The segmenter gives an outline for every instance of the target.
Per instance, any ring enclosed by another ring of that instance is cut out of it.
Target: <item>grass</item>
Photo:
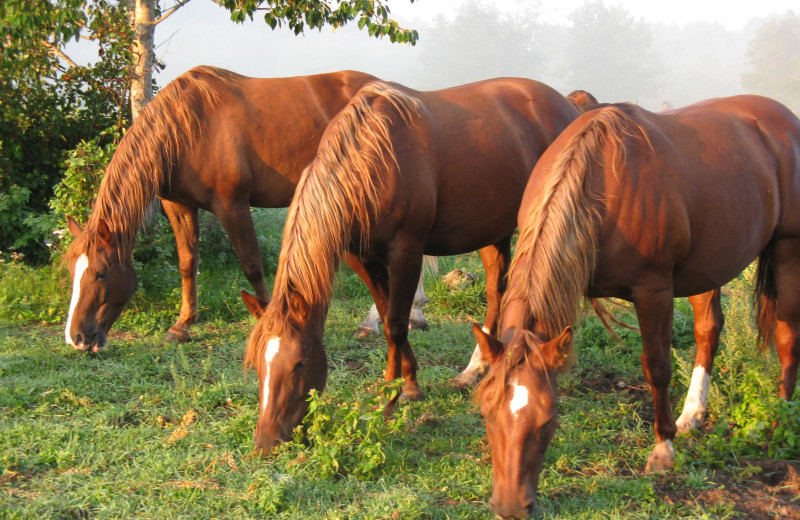
[[[76,352],[64,344],[62,324],[70,288],[66,273],[52,267],[34,268],[6,261],[0,268],[0,519],[176,518],[375,519],[389,518],[492,519],[486,502],[491,492],[491,462],[483,424],[469,394],[452,390],[450,381],[463,367],[475,345],[468,322],[482,315],[484,281],[477,254],[441,259],[440,275],[458,266],[478,275],[476,285],[453,292],[436,276],[427,277],[429,331],[413,331],[410,338],[421,364],[420,380],[428,399],[402,405],[393,419],[385,423],[373,406],[386,357],[383,338],[356,338],[353,332],[371,302],[363,284],[349,271],[340,272],[324,337],[331,368],[327,392],[315,398],[315,409],[296,438],[265,459],[251,455],[252,435],[257,416],[257,383],[242,371],[242,353],[253,321],[237,298],[246,281],[236,265],[220,261],[216,250],[201,263],[201,321],[193,330],[194,340],[184,344],[163,344],[164,332],[178,312],[178,270],[141,264],[139,291],[115,327],[110,349],[96,356]],[[777,364],[773,355],[757,355],[745,300],[749,282],[746,276],[733,283],[726,299],[726,333],[715,371],[707,430],[677,439],[676,472],[666,476],[642,475],[653,440],[651,399],[641,375],[639,335],[620,330],[621,341],[614,341],[591,316],[580,324],[576,341],[577,364],[561,382],[561,425],[548,452],[540,485],[537,518],[747,518],[732,502],[709,503],[695,498],[735,474],[746,485],[759,477],[753,459],[799,459],[800,449],[793,436],[800,428],[796,403],[777,403]],[[693,357],[690,307],[677,301],[673,389],[674,403],[682,404]],[[769,423],[778,415],[786,426],[782,432],[770,432]],[[669,499],[672,492],[695,499]]]

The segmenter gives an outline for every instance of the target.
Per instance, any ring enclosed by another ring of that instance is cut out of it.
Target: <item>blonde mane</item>
[[[83,233],[70,247],[66,258],[71,258],[98,246],[97,223],[103,219],[118,238],[120,260],[129,256],[136,235],[146,216],[148,208],[159,191],[170,182],[170,174],[181,153],[201,140],[197,106],[203,105],[212,106],[219,97],[214,79],[233,84],[237,76],[230,71],[202,65],[181,75],[160,91],[146,107],[122,139],[103,177],[93,209]]]
[[[515,254],[509,270],[510,284],[503,301],[523,300],[530,318],[549,337],[556,337],[566,327],[574,323],[581,301],[587,290],[596,261],[598,234],[598,197],[588,191],[585,181],[592,167],[601,163],[603,149],[611,150],[612,172],[624,158],[623,137],[633,134],[629,127],[632,123],[632,108],[626,105],[616,105],[603,108],[570,139],[558,155],[549,171],[544,185],[530,206],[529,213],[522,224]]]
[[[388,83],[377,81],[363,86],[346,107],[331,122],[315,158],[303,171],[287,215],[273,292],[273,299],[256,325],[249,339],[245,356],[245,366],[256,366],[269,337],[283,335],[287,327],[296,326],[297,322],[292,314],[294,298],[300,298],[306,306],[326,305],[330,300],[335,272],[345,248],[354,241],[363,245],[368,237],[372,219],[381,212],[380,202],[385,173],[392,165],[397,166],[390,134],[391,122],[401,119],[408,123],[420,112],[420,101]],[[373,107],[375,98],[385,99],[388,105]],[[360,231],[360,236],[350,236],[354,229]]]

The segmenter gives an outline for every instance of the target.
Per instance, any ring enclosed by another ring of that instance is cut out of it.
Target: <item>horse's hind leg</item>
[[[486,288],[487,308],[483,328],[484,332],[494,337],[496,336],[501,302],[507,283],[506,277],[510,256],[510,245],[511,237],[509,236],[495,244],[481,249],[480,253],[486,276]],[[452,382],[457,389],[475,385],[479,377],[485,373],[489,366],[489,362],[483,358],[480,347],[476,345],[468,365]]]
[[[787,400],[792,398],[797,380],[798,364],[800,360],[800,259],[800,239],[782,239],[775,244],[775,279],[777,291],[777,315],[775,331],[775,338],[778,356],[781,364],[780,397]]]
[[[721,309],[720,288],[688,298],[694,314],[694,332],[696,343],[696,358],[690,386],[684,405],[683,411],[677,421],[678,432],[682,433],[698,428],[704,419],[707,407],[707,398],[714,358],[719,346],[719,340],[724,321],[724,317]]]
[[[270,301],[270,296],[264,278],[263,265],[254,225],[248,204],[233,204],[226,207],[213,209],[215,213],[226,232],[235,250],[244,274],[255,291],[256,296],[265,301]]]
[[[197,321],[198,313],[197,284],[197,276],[199,261],[199,235],[198,212],[197,208],[192,208],[163,199],[161,199],[161,203],[172,226],[176,240],[180,271],[182,280],[182,296],[180,312],[177,321],[169,329],[166,337],[166,341],[185,341],[190,340],[189,327]]]
[[[421,272],[413,302],[410,317],[409,325],[411,329],[426,330],[428,326],[428,322],[423,313],[424,307],[429,301],[425,293],[423,284],[424,274]],[[380,314],[377,309],[377,307],[373,302],[367,317],[358,325],[358,335],[362,337],[368,334],[378,334],[379,331],[378,326],[381,320]]]

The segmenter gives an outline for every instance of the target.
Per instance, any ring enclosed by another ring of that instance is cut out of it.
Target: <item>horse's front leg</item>
[[[481,249],[480,253],[486,276],[486,289],[487,309],[482,330],[494,338],[497,334],[497,325],[499,317],[501,300],[506,288],[507,281],[506,277],[511,256],[510,249],[511,236],[508,236],[495,244]],[[489,369],[489,361],[484,359],[480,347],[476,345],[468,365],[453,381],[454,387],[459,388],[474,386],[479,378]]]
[[[719,346],[719,340],[724,321],[724,316],[721,309],[720,288],[690,297],[689,301],[692,307],[694,316],[694,332],[696,343],[696,358],[690,385],[685,401],[683,410],[677,421],[678,433],[684,433],[699,427],[705,417],[707,406],[707,399],[714,359]]]
[[[268,302],[271,298],[264,278],[263,263],[258,245],[257,236],[248,203],[235,202],[214,207],[214,212],[227,234],[236,252],[243,272],[259,298]]]
[[[161,203],[174,231],[179,261],[179,266],[182,282],[182,295],[180,312],[177,320],[168,330],[166,341],[186,341],[190,340],[189,327],[197,321],[198,313],[197,282],[197,275],[199,263],[199,234],[198,209],[185,206],[162,198]]]
[[[656,444],[648,459],[646,471],[653,472],[672,469],[674,456],[673,440],[677,430],[668,393],[668,388],[671,377],[671,361],[670,354],[674,304],[671,283],[666,283],[655,289],[648,287],[638,287],[633,290],[632,298],[636,311],[642,336],[642,366],[644,374],[651,387],[655,409],[655,430]]]
[[[415,400],[424,398],[424,394],[420,388],[416,378],[417,363],[407,339],[409,314],[413,294],[410,290],[410,286],[400,286],[406,292],[399,298],[400,304],[393,299],[398,296],[393,293],[397,277],[402,275],[392,272],[392,280],[391,287],[389,270],[384,262],[364,260],[350,253],[345,253],[345,261],[364,282],[370,291],[383,324],[388,348],[387,367],[384,373],[384,379],[388,382],[403,376],[404,382],[402,393],[398,398],[404,400]],[[387,416],[392,413],[397,399],[387,403],[385,412]],[[397,315],[402,315],[401,307],[405,309],[404,320],[399,319]]]

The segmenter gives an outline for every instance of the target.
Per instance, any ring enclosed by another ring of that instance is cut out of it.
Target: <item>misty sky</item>
[[[167,63],[167,68],[156,77],[162,85],[193,66],[203,64],[215,65],[253,76],[283,76],[318,73],[347,68],[365,70],[386,79],[409,82],[408,78],[393,75],[391,64],[395,57],[401,56],[406,59],[425,45],[425,33],[421,34],[417,49],[392,44],[387,40],[376,40],[350,27],[334,32],[329,29],[311,32],[295,38],[287,29],[273,31],[260,19],[240,25],[230,22],[226,11],[208,0],[192,0],[189,4],[156,28],[157,54]],[[719,21],[730,28],[739,29],[753,17],[779,14],[796,7],[797,0],[763,0],[743,1],[717,0],[605,0],[605,5],[622,5],[633,15],[649,21],[662,21],[679,24],[702,19]],[[406,0],[388,0],[393,16],[405,26],[414,27],[414,22],[431,19],[436,14],[446,15],[456,10],[463,0],[417,0],[413,4]],[[542,0],[539,5],[549,23],[567,24],[568,13],[583,4],[583,0]],[[520,6],[537,3],[524,0],[484,0],[506,12],[512,12]]]

